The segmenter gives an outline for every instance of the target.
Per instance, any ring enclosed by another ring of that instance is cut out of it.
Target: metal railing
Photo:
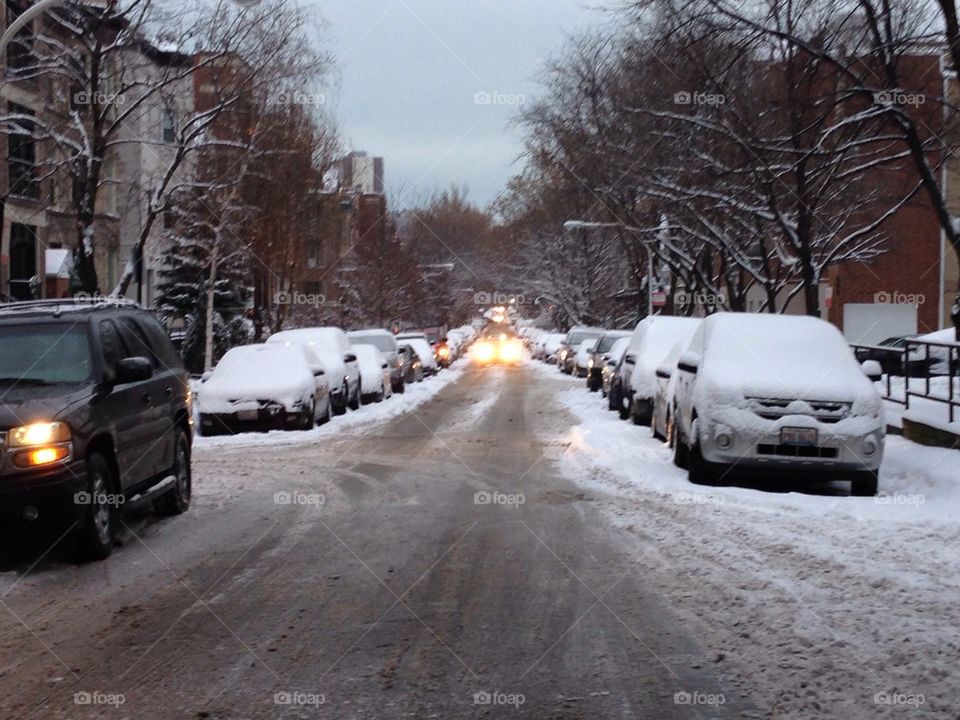
[[[954,423],[960,416],[960,343],[912,339],[907,339],[901,347],[862,345],[851,345],[859,361],[875,360],[880,363],[883,373],[884,399],[910,408],[911,398],[935,402],[947,405],[949,422]],[[903,380],[902,394],[897,392],[898,378]]]

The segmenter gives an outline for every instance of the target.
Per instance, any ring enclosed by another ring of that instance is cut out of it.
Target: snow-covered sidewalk
[[[670,449],[652,438],[648,429],[623,422],[607,409],[599,394],[587,393],[582,380],[573,381],[542,365],[557,387],[556,401],[572,415],[575,424],[551,439],[567,445],[557,461],[570,478],[594,491],[594,499],[627,535],[640,564],[675,611],[694,628],[722,672],[770,717],[842,717],[846,719],[901,716],[910,710],[924,717],[957,718],[960,710],[960,582],[957,544],[960,539],[960,452],[922,447],[898,437],[888,438],[878,498],[848,498],[846,483],[831,483],[767,491],[756,487],[705,488],[688,484],[685,473],[672,465]]]

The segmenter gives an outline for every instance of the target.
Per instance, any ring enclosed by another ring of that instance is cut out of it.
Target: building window
[[[8,134],[8,166],[9,188],[10,194],[35,199],[39,199],[39,184],[36,178],[36,151],[35,142],[32,135],[33,124],[21,118],[15,121],[18,128],[23,128],[26,132]],[[8,110],[11,114],[32,116],[33,112],[21,106],[11,103]]]
[[[175,114],[172,108],[168,107],[164,107],[162,111],[162,134],[164,142],[172,143],[176,141],[176,121]]]
[[[322,263],[322,243],[320,237],[314,236],[307,241],[307,267],[312,268],[320,267]]]
[[[8,71],[16,72],[30,67],[36,64],[36,56],[34,50],[34,33],[29,24],[18,32],[7,48],[6,61]],[[27,3],[22,0],[7,0],[6,4],[7,14],[7,27],[24,12]]]

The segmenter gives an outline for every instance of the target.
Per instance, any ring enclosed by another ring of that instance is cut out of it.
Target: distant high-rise
[[[341,161],[341,183],[343,188],[366,194],[384,194],[384,162],[382,157],[373,157],[364,152],[352,152]]]

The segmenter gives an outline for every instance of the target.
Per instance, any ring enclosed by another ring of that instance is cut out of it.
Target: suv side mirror
[[[862,363],[861,367],[864,373],[871,381],[876,382],[881,381],[883,372],[881,364],[876,360],[868,360]]]
[[[634,365],[636,362],[636,355],[632,353],[628,353],[630,354],[625,355],[623,359],[623,364],[627,364]]]
[[[355,354],[351,353],[348,353],[344,354],[344,361],[349,363],[350,362],[355,362],[357,361],[357,357]]]
[[[201,383],[204,383],[209,380],[212,376],[214,371],[209,371],[209,370],[204,372],[201,376]]]
[[[695,374],[698,372],[701,357],[696,353],[687,351],[681,354],[679,358],[677,366],[679,370]]]
[[[153,368],[151,362],[148,358],[141,356],[125,358],[119,361],[116,366],[115,379],[115,384],[124,384],[138,382],[147,380],[151,378],[153,373]]]

